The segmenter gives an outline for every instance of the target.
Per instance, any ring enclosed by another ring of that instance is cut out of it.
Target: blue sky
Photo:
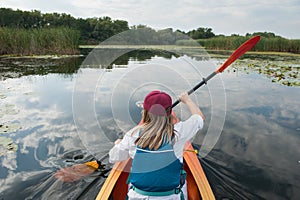
[[[40,0],[0,0],[1,7],[25,10],[39,10],[44,13],[51,12],[68,13],[75,17],[83,17],[81,18],[109,16],[113,19],[122,19],[128,21],[130,26],[140,24],[144,24],[156,29],[169,28],[178,29],[186,31],[202,27],[208,27],[212,28],[214,33],[229,35],[235,33],[243,35],[247,33],[262,31],[273,32],[284,37],[292,39],[300,39],[300,0],[270,0],[266,1],[258,0],[167,0],[63,0],[42,1]]]

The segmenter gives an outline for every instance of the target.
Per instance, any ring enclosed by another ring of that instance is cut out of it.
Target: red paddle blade
[[[224,71],[228,66],[245,53],[257,44],[260,39],[260,36],[256,36],[251,38],[244,43],[237,49],[236,49],[228,59],[214,72],[219,73],[220,73]]]

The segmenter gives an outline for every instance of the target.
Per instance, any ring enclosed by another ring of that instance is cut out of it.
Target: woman
[[[109,151],[110,162],[115,163],[126,159],[130,157],[133,159],[130,175],[128,180],[130,184],[128,195],[128,199],[132,200],[151,199],[168,199],[172,200],[181,199],[187,199],[186,185],[182,163],[183,163],[183,150],[185,143],[191,139],[203,126],[203,122],[205,118],[198,106],[191,100],[187,93],[182,93],[179,97],[181,101],[189,108],[191,115],[188,120],[174,124],[174,117],[171,110],[172,102],[171,97],[166,93],[159,91],[152,91],[145,97],[143,107],[144,107],[142,119],[143,123],[135,127],[125,134],[124,139],[115,141],[115,146]]]

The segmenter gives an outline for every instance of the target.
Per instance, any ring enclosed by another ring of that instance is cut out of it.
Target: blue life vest
[[[129,181],[133,186],[141,190],[151,192],[160,192],[169,191],[179,187],[181,179],[181,172],[183,167],[181,162],[175,155],[172,145],[166,143],[161,146],[158,150],[154,150],[144,149],[137,147],[135,155],[133,160],[132,165]]]

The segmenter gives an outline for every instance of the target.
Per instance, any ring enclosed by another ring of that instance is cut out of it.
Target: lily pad
[[[4,137],[0,137],[0,156],[4,155],[9,152],[16,152],[18,148],[17,144],[13,143],[13,140],[10,138]]]
[[[266,77],[270,78],[272,82],[274,82],[282,84],[288,86],[300,86],[300,81],[299,76],[300,68],[299,63],[295,64],[290,62],[283,62],[285,61],[275,63],[271,61],[260,61],[260,62],[253,60],[245,60],[246,63],[247,61],[248,70],[255,71],[256,71],[260,74],[264,74]]]
[[[5,99],[6,97],[6,95],[0,93],[0,99]]]
[[[21,128],[19,124],[13,123],[15,124],[11,123],[13,124],[4,124],[6,125],[0,124],[0,134],[3,133],[11,133],[15,132],[19,129]]]
[[[3,108],[0,109],[0,116],[3,115],[1,116],[6,115],[15,115],[19,113],[19,110],[17,110],[15,105],[11,104],[5,104]]]
[[[33,93],[35,92],[26,92],[22,94],[26,95],[30,95],[30,96],[35,94]]]

